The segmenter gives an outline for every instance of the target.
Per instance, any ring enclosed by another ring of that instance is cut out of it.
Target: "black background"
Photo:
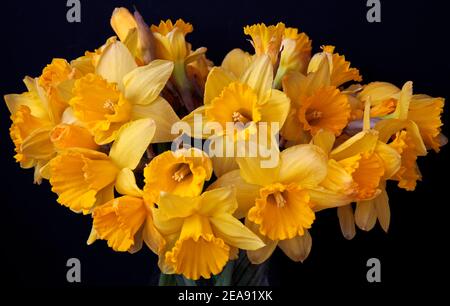
[[[0,87],[1,95],[25,91],[22,79],[25,75],[38,76],[43,68],[54,57],[72,59],[101,45],[113,32],[109,25],[109,19],[114,7],[125,6],[132,9],[135,4],[148,23],[158,23],[160,19],[181,18],[194,24],[194,32],[187,37],[194,47],[204,46],[208,48],[207,56],[218,65],[229,50],[237,46],[251,52],[251,46],[243,32],[243,26],[259,22],[272,24],[282,20],[287,26],[297,27],[310,35],[315,53],[323,43],[336,45],[336,51],[346,56],[353,66],[360,69],[365,82],[380,80],[392,82],[398,86],[409,80],[414,81],[414,92],[449,98],[450,65],[447,41],[449,37],[448,11],[444,5],[445,1],[382,1],[382,23],[368,23],[366,19],[366,0],[340,1],[223,1],[107,1],[81,0],[81,23],[67,23],[66,18],[66,0],[56,1],[2,1],[1,27]],[[273,285],[294,286],[303,290],[342,287],[347,294],[358,288],[390,288],[428,285],[435,286],[444,285],[448,276],[448,190],[448,146],[442,149],[439,155],[432,153],[418,161],[425,181],[419,183],[415,192],[407,192],[388,185],[392,214],[390,231],[386,235],[378,225],[369,233],[358,231],[353,241],[346,241],[341,234],[335,209],[319,213],[311,231],[313,238],[313,250],[304,264],[292,262],[278,250],[270,261],[270,280]],[[156,284],[157,278],[156,256],[146,249],[136,254],[117,253],[108,248],[103,240],[89,247],[85,243],[90,230],[91,217],[77,215],[56,203],[56,198],[45,181],[41,186],[32,184],[32,171],[20,169],[13,159],[13,147],[8,131],[10,123],[8,110],[5,105],[0,105],[0,136],[1,172],[0,223],[2,228],[0,240],[2,258],[1,276],[9,285],[31,287],[58,287]],[[82,283],[77,285],[66,283],[66,260],[72,257],[80,258],[82,266]],[[381,283],[371,284],[366,281],[366,262],[371,256],[381,260]],[[449,110],[446,106],[443,131],[448,136]]]

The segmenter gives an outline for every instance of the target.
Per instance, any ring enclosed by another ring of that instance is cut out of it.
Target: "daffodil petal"
[[[282,127],[286,119],[290,109],[290,101],[288,97],[282,92],[278,90],[272,90],[272,94],[261,109],[261,121],[269,123],[278,123],[279,129]],[[277,130],[272,132],[277,132]]]
[[[270,57],[266,55],[261,55],[253,61],[253,62],[245,72],[240,79],[240,81],[250,86],[257,94],[259,103],[264,103],[270,96],[272,86],[273,78],[273,68],[271,62]]]
[[[161,192],[159,201],[158,202],[158,209],[156,209],[157,213],[155,215],[155,221],[158,219],[163,220],[167,220],[179,218],[185,218],[193,214],[194,211],[198,208],[199,204],[200,198],[194,197],[183,197],[164,192]]]
[[[377,212],[374,204],[374,200],[372,199],[373,200],[361,201],[357,202],[355,212],[355,222],[357,226],[361,229],[365,231],[369,231],[375,226],[377,218]]]
[[[390,213],[389,200],[388,195],[385,188],[382,188],[382,190],[380,194],[377,198],[374,199],[374,203],[378,218],[378,220],[381,226],[385,232],[387,232],[389,228],[390,220]]]
[[[119,168],[126,168],[135,169],[142,157],[145,151],[151,142],[152,139],[155,132],[155,124],[153,120],[149,119],[139,119],[123,125],[119,131],[116,141],[113,144],[109,155],[111,158]]]
[[[395,149],[388,145],[380,141],[379,140],[375,149],[376,154],[380,157],[383,162],[384,166],[384,178],[387,179],[391,178],[399,169],[401,165],[401,157],[399,153]]]
[[[236,189],[232,186],[223,187],[214,189],[205,192],[201,195],[201,199],[202,203],[199,208],[199,212],[202,214],[211,216],[225,213],[232,214],[237,209],[238,205],[236,201]]]
[[[218,214],[210,218],[210,222],[212,223],[215,234],[220,238],[222,238],[227,244],[246,250],[256,250],[265,246],[261,239],[246,227],[236,218],[229,214]]]
[[[364,152],[373,152],[377,143],[378,137],[378,132],[374,130],[366,130],[368,131],[363,131],[353,136],[333,150],[332,150],[330,154],[330,158],[337,160],[341,160]]]
[[[287,183],[294,182],[304,186],[317,186],[320,182],[324,180],[327,174],[327,157],[323,151],[323,150],[316,146],[307,144],[301,144],[303,145],[298,145],[288,148],[281,152],[280,159],[281,157],[281,163],[279,175],[280,181]]]
[[[236,189],[236,199],[238,203],[238,207],[234,213],[234,216],[239,219],[246,217],[249,209],[255,205],[255,199],[259,196],[259,192],[260,186],[248,183],[244,181],[240,175],[240,170],[233,170],[221,176],[212,184],[208,188],[208,190],[228,186],[234,186]]]
[[[134,105],[131,112],[132,119],[151,118],[155,123],[155,133],[152,140],[152,143],[170,142],[178,135],[171,134],[171,129],[174,124],[180,120],[180,119],[171,106],[164,98],[158,96],[153,102],[147,105]]]
[[[348,204],[353,201],[348,195],[328,190],[322,187],[315,187],[317,188],[308,189],[308,193],[313,207],[313,210],[317,212],[318,211],[328,208],[337,207],[343,206]]]
[[[268,185],[276,181],[279,176],[279,165],[275,167],[262,167],[262,163],[263,159],[259,157],[244,157],[242,158],[235,158],[238,164],[240,169],[240,174],[243,179],[248,183],[258,185]]]
[[[230,51],[225,57],[222,62],[221,67],[228,71],[232,72],[236,78],[240,78],[244,73],[251,63],[251,55],[238,48],[237,48]]]
[[[133,57],[124,44],[118,41],[115,41],[107,46],[100,56],[98,63],[96,67],[96,73],[98,74],[111,83],[117,83],[120,89],[122,90],[124,89],[123,82],[123,77],[128,73],[137,67],[137,65]]]
[[[236,80],[236,79],[233,75],[222,68],[218,67],[213,67],[209,73],[205,84],[204,103],[206,105],[210,103],[213,99],[219,96],[224,88],[232,82]]]
[[[155,101],[166,84],[172,73],[174,66],[173,62],[164,60],[154,60],[147,65],[136,68],[124,76],[123,80],[125,97],[129,101],[134,104],[143,105],[147,105]]]
[[[123,168],[118,174],[117,178],[116,179],[115,187],[117,191],[118,192],[123,195],[127,195],[139,197],[142,197],[143,193],[143,191],[137,186],[135,176],[132,170],[128,168]]]
[[[278,241],[271,240],[266,237],[261,235],[259,230],[259,226],[254,223],[249,221],[247,217],[244,224],[264,242],[265,246],[259,249],[255,250],[247,250],[247,256],[249,260],[252,264],[260,264],[264,262],[271,256],[278,244]]]
[[[312,244],[312,239],[309,231],[305,229],[304,235],[295,237],[291,239],[282,240],[278,242],[278,245],[285,254],[292,260],[296,262],[303,262],[308,256],[311,250]]]
[[[338,207],[337,211],[340,225],[341,231],[344,237],[348,240],[349,240],[353,239],[356,233],[354,214],[353,209],[351,205],[346,205],[344,206]]]
[[[335,134],[328,130],[320,130],[313,136],[312,143],[315,145],[319,147],[328,155],[331,151],[333,147],[335,140]]]

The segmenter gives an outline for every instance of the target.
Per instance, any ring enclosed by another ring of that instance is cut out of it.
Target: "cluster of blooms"
[[[238,249],[246,250],[251,263],[261,263],[268,259],[277,246],[293,261],[303,261],[309,254],[312,242],[309,232],[319,210],[336,208],[343,235],[350,240],[355,234],[355,227],[368,231],[378,222],[384,230],[388,231],[390,215],[386,185],[387,180],[397,181],[400,188],[412,191],[421,177],[416,160],[432,149],[437,152],[447,139],[441,133],[444,99],[413,93],[412,82],[407,82],[400,88],[384,81],[361,85],[361,73],[331,46],[324,46],[313,55],[311,41],[306,34],[280,23],[269,26],[258,24],[244,28],[244,33],[250,36],[254,55],[235,48],[227,54],[220,66],[214,66],[205,56],[206,48],[192,49],[185,36],[193,30],[192,25],[181,20],[174,23],[169,20],[148,27],[138,12],[131,14],[125,7],[113,11],[111,25],[117,36],[111,37],[101,47],[74,60],[53,59],[38,78],[25,77],[26,92],[4,96],[12,118],[10,134],[15,146],[15,158],[22,168],[34,168],[34,183],[47,179],[58,197],[57,201],[76,213],[89,214],[94,222],[88,243],[103,239],[115,251],[137,252],[144,243],[159,257],[159,268],[166,274],[181,274],[190,279],[208,278],[221,272],[228,261],[237,258]],[[178,122],[193,123],[194,114],[202,115],[206,122],[214,122],[224,126],[229,122],[246,124],[239,130],[247,135],[257,132],[259,122],[278,122],[279,129],[270,131],[271,135],[280,135],[277,145],[270,148],[280,157],[274,167],[261,167],[261,157],[212,156],[195,147],[169,150],[167,145],[180,135],[171,134],[171,127]]]

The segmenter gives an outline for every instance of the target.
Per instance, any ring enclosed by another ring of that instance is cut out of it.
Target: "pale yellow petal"
[[[308,189],[308,193],[310,197],[310,202],[311,200],[313,211],[319,211],[324,209],[329,208],[337,207],[349,204],[352,200],[348,195],[328,190],[322,187],[317,187],[312,189]]]
[[[387,232],[389,228],[390,220],[390,211],[388,195],[385,188],[382,188],[380,195],[376,198],[374,200],[375,210],[376,208],[379,223],[385,232]]]
[[[215,233],[218,237],[223,239],[227,244],[246,250],[256,250],[265,246],[261,239],[246,227],[236,218],[229,214],[219,214],[210,218],[210,222],[211,222]]]
[[[291,147],[281,152],[281,163],[279,175],[280,182],[289,183],[294,182],[306,187],[312,187],[317,186],[320,182],[324,180],[327,174],[327,157],[322,149],[314,145],[304,144]]]
[[[233,75],[222,68],[218,67],[213,67],[209,73],[205,84],[204,103],[205,105],[209,104],[212,100],[220,95],[223,89],[236,79]]]
[[[278,123],[279,130],[281,129],[286,119],[290,109],[290,99],[286,95],[286,94],[278,90],[272,90],[271,96],[270,96],[261,109],[261,121],[269,123]],[[273,132],[277,132],[277,130]]]
[[[356,233],[354,215],[353,209],[351,205],[346,205],[344,206],[338,207],[337,211],[341,230],[344,237],[349,240],[353,239]]]
[[[365,152],[373,152],[377,143],[378,137],[378,132],[373,130],[366,130],[368,131],[363,131],[353,136],[330,152],[330,158],[337,160],[343,159]]]
[[[151,141],[155,132],[155,124],[153,120],[149,119],[139,119],[123,125],[119,131],[116,141],[113,144],[109,154],[111,158],[119,168],[126,168],[135,169]]]
[[[259,229],[259,225],[257,225],[246,218],[245,225],[254,233],[258,235],[260,239],[264,242],[265,246],[257,250],[247,250],[247,256],[249,260],[252,264],[260,264],[264,262],[271,256],[278,244],[278,241],[271,240],[266,237],[261,235]]]
[[[273,68],[271,62],[270,57],[266,55],[262,55],[257,57],[245,72],[240,79],[240,81],[250,86],[257,94],[259,103],[264,103],[270,97],[273,79]]]
[[[237,48],[230,51],[225,57],[222,62],[221,67],[228,71],[233,73],[236,78],[240,78],[244,73],[250,65],[252,60],[251,55],[238,48]]]
[[[170,142],[178,135],[171,133],[172,127],[176,122],[180,121],[180,119],[171,106],[164,98],[158,96],[153,102],[147,105],[134,105],[131,111],[131,115],[133,119],[150,118],[155,122],[155,133],[152,140],[152,143]]]
[[[395,149],[388,145],[378,140],[375,150],[376,154],[380,157],[383,162],[384,168],[384,178],[387,179],[391,178],[399,169],[401,165],[401,157],[399,153]]]
[[[128,168],[123,168],[118,174],[117,178],[116,179],[115,187],[117,191],[118,192],[123,195],[127,195],[139,197],[142,197],[143,193],[143,192],[137,185],[135,176],[132,170]]]
[[[136,63],[133,57],[127,48],[121,42],[117,41],[110,44],[105,48],[100,56],[98,63],[96,67],[96,73],[101,76],[109,82],[113,83],[117,83],[120,89],[123,90],[123,77],[128,73],[137,67]]]
[[[262,186],[270,184],[278,180],[279,174],[279,164],[275,167],[262,167],[263,158],[258,157],[245,157],[241,158],[235,158],[238,164],[240,169],[240,174],[244,181],[248,183]]]
[[[200,196],[201,202],[199,209],[199,213],[209,216],[219,215],[224,213],[233,214],[237,208],[238,204],[236,200],[236,189],[232,186],[226,186],[206,191]]]
[[[357,202],[355,212],[355,222],[358,227],[363,230],[368,231],[369,231],[375,226],[377,218],[377,211],[375,207],[374,201],[373,199],[371,200]]]
[[[309,231],[305,229],[304,235],[295,237],[291,239],[284,240],[278,241],[278,245],[285,254],[292,260],[296,262],[303,262],[308,256],[311,250],[312,244],[312,239]]]
[[[312,143],[317,146],[321,148],[326,154],[330,153],[334,145],[335,139],[335,134],[328,130],[319,130],[313,137],[312,139]]]
[[[255,205],[255,200],[259,195],[260,186],[248,183],[244,181],[240,175],[240,170],[233,170],[221,176],[212,184],[208,188],[208,190],[227,186],[234,186],[236,189],[236,199],[238,203],[238,207],[234,213],[234,216],[239,219],[246,217],[249,209]]]
[[[133,104],[147,105],[155,101],[166,84],[172,73],[174,65],[173,62],[164,60],[154,60],[147,65],[136,68],[124,76],[123,80],[125,97],[129,101]]]

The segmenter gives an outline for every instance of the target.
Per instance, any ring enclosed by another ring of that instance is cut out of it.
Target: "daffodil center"
[[[181,182],[183,179],[191,174],[191,172],[190,168],[188,164],[181,164],[172,176],[173,179],[178,182]]]
[[[238,122],[245,124],[251,121],[253,121],[242,114],[240,112],[236,111],[237,112],[233,112],[232,116],[233,122],[237,123]]]
[[[309,122],[322,118],[323,114],[321,111],[313,110],[312,110],[306,113],[306,120]]]
[[[114,106],[114,102],[110,99],[109,99],[104,102],[103,107],[105,110],[111,114],[114,114],[115,111]]]
[[[278,208],[280,208],[284,207],[287,202],[285,198],[283,196],[282,192],[278,191],[276,191],[270,195],[268,200],[273,203],[275,203]]]

